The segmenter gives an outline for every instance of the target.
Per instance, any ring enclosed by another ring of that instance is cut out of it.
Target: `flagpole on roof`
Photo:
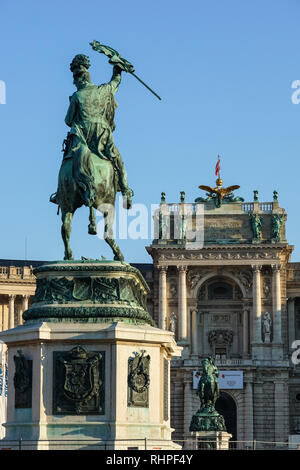
[[[220,157],[218,154],[218,159],[215,170],[215,175],[219,177],[217,178],[220,179]]]

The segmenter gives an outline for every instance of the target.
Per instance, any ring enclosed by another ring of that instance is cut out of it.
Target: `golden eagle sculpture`
[[[207,191],[207,199],[201,198],[197,198],[194,202],[201,202],[208,201],[214,199],[216,207],[220,207],[222,203],[223,199],[224,199],[228,202],[243,201],[243,198],[237,197],[239,198],[233,198],[233,191],[238,189],[241,187],[238,185],[234,185],[227,187],[222,186],[223,182],[221,178],[219,178],[215,181],[217,186],[213,188],[209,186],[203,185],[199,185],[199,189]]]

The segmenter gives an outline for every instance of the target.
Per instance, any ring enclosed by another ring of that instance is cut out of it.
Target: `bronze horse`
[[[98,210],[103,214],[105,222],[104,227],[104,238],[113,251],[115,260],[123,261],[124,258],[119,247],[114,240],[113,229],[115,210],[115,201],[117,190],[117,176],[112,164],[109,160],[102,159],[89,150],[83,138],[77,145],[77,152],[72,152],[73,158],[64,158],[59,172],[58,181],[58,189],[56,194],[51,196],[50,200],[58,204],[61,211],[62,224],[61,233],[64,244],[64,260],[73,260],[72,251],[70,245],[71,224],[75,211],[82,206],[89,204],[84,201],[94,201],[89,206],[89,220],[88,233],[93,235],[97,234],[94,209]],[[83,182],[82,167],[86,176],[85,185]],[[84,197],[86,192],[93,193],[93,196]],[[81,172],[81,178],[76,176]],[[84,164],[82,157],[84,154]]]

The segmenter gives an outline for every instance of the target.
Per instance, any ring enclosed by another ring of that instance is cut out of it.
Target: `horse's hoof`
[[[91,235],[97,235],[97,229],[95,225],[91,224],[89,224],[88,229],[88,233]]]
[[[123,200],[123,208],[128,210],[132,208],[132,202],[131,198],[125,197],[124,195]]]
[[[132,208],[132,198],[134,194],[132,190],[129,187],[123,194],[123,208],[128,210]]]

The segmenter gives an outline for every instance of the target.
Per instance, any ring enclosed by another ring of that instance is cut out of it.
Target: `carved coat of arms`
[[[63,412],[67,414],[83,414],[95,412],[101,412],[102,408],[101,391],[103,384],[103,353],[90,353],[80,346],[77,346],[68,353],[59,353],[56,360],[56,389],[60,391],[56,395],[56,404],[57,412]]]

